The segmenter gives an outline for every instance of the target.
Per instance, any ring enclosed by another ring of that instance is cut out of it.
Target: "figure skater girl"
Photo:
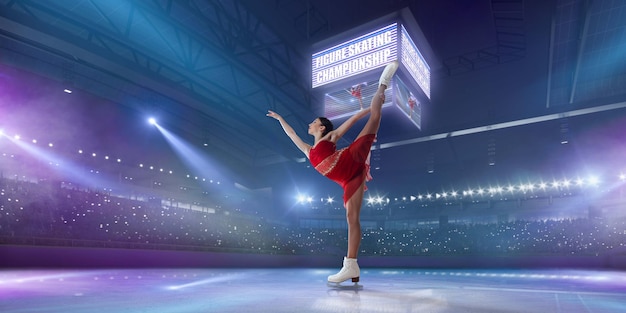
[[[302,140],[284,118],[275,112],[269,110],[267,115],[279,121],[285,133],[293,142],[307,157],[318,172],[339,184],[344,189],[343,198],[348,228],[348,245],[347,254],[343,260],[343,266],[337,274],[328,276],[328,283],[340,283],[349,279],[356,283],[360,277],[360,269],[357,263],[357,256],[361,240],[360,214],[364,193],[366,189],[365,182],[371,179],[369,175],[369,154],[380,125],[382,109],[385,98],[384,93],[398,67],[398,61],[393,61],[386,66],[381,75],[378,88],[373,97],[369,108],[361,110],[341,124],[338,128],[334,129],[333,124],[326,117],[319,117],[309,124],[308,134],[314,136],[314,142],[312,146]],[[345,148],[337,150],[336,143],[357,121],[370,113],[367,122],[353,143]]]

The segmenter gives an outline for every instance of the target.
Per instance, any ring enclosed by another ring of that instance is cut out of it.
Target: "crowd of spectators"
[[[48,241],[58,245],[89,245],[100,246],[104,243],[131,244],[135,247],[167,248],[276,254],[341,254],[345,251],[346,229],[303,228],[244,214],[227,214],[221,211],[213,213],[155,205],[142,201],[127,199],[100,192],[64,188],[59,185],[0,179],[0,243],[25,243],[44,244]],[[417,228],[400,230],[377,228],[363,230],[361,255],[391,256],[474,255],[479,254],[502,255],[598,255],[624,250],[626,246],[626,219],[585,218],[535,221],[520,221],[478,224],[450,223],[446,225],[430,225]]]

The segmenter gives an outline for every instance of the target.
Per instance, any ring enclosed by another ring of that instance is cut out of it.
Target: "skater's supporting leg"
[[[360,212],[364,194],[365,180],[363,183],[346,203],[346,216],[348,227],[348,246],[347,257],[352,259],[356,259],[357,257],[362,235],[360,223]]]

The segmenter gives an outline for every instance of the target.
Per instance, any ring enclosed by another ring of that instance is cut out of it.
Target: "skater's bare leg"
[[[368,120],[366,124],[357,137],[358,138],[364,135],[371,134],[376,134],[379,128],[382,114],[382,106],[384,102],[385,98],[384,92],[387,87],[384,85],[380,85],[377,90],[372,99],[370,106],[370,114]]]
[[[348,225],[348,249],[347,254],[343,261],[343,265],[341,269],[337,274],[331,275],[327,278],[329,283],[340,283],[347,280],[351,280],[353,282],[358,282],[360,277],[360,269],[356,260],[361,240],[360,211],[365,188],[365,181],[361,185],[347,202],[345,206],[346,208],[346,217]]]
[[[347,257],[353,259],[357,258],[357,256],[362,236],[360,221],[360,212],[364,194],[364,190],[365,182],[363,183],[346,203],[346,216],[348,227],[348,246]]]
[[[372,98],[370,106],[371,109],[369,118],[366,124],[362,130],[357,137],[358,138],[364,135],[371,134],[376,134],[380,126],[382,107],[385,101],[385,91],[388,87],[391,78],[394,74],[398,67],[398,62],[394,61],[387,65],[383,71],[381,75],[380,83],[375,93]]]

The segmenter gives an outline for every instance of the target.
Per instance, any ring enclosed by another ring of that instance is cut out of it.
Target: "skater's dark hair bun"
[[[324,117],[319,117],[319,119],[322,125],[325,126],[325,129],[322,135],[323,136],[324,136],[331,131],[334,130],[334,126],[330,120],[328,118]]]

